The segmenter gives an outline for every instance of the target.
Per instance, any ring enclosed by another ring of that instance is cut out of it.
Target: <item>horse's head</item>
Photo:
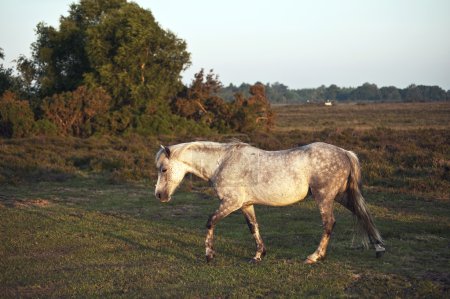
[[[171,153],[170,148],[161,145],[161,149],[159,151],[156,156],[156,166],[158,170],[158,178],[157,183],[155,187],[155,196],[162,202],[167,202],[171,200],[171,196],[183,179],[187,171],[185,164],[177,160]]]

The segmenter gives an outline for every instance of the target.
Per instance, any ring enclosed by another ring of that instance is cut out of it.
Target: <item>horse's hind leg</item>
[[[254,262],[258,262],[261,261],[262,257],[264,257],[266,253],[266,250],[262,239],[259,232],[259,227],[257,222],[253,205],[249,205],[249,206],[242,207],[242,211],[245,217],[248,226],[250,230],[250,231],[255,239],[256,245],[256,253],[252,260],[250,261]]]
[[[321,259],[325,258],[327,248],[335,222],[333,210],[333,203],[335,194],[329,195],[324,195],[323,192],[313,192],[314,197],[319,207],[323,225],[323,234],[319,245],[315,252],[307,257],[304,263],[310,264],[314,263]]]

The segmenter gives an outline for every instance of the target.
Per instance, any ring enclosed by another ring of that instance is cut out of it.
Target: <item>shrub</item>
[[[0,99],[0,136],[11,138],[26,137],[32,135],[33,131],[34,122],[34,115],[29,105],[28,101],[18,99],[16,94],[6,91]]]
[[[235,100],[229,103],[217,95],[222,87],[222,83],[219,81],[218,76],[213,74],[212,70],[205,76],[203,68],[195,77],[190,86],[182,90],[172,101],[171,106],[173,113],[183,117],[197,122],[204,126],[218,131],[222,133],[228,133],[232,131],[247,133],[264,130],[268,131],[274,126],[274,114],[266,95],[264,85],[260,83],[250,86],[250,97],[246,98],[240,93],[235,94]]]
[[[34,123],[33,135],[44,136],[56,136],[58,133],[58,129],[55,124],[50,121],[46,119],[40,119]]]
[[[92,135],[106,125],[107,118],[105,118],[105,114],[109,111],[111,98],[102,88],[95,88],[89,89],[85,86],[81,86],[72,92],[66,92],[54,95],[45,99],[41,107],[46,118],[56,125],[60,133],[67,135],[72,135],[78,137],[87,137]]]

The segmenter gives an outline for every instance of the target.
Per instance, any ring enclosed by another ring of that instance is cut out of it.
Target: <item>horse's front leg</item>
[[[242,207],[242,211],[245,217],[248,226],[250,230],[250,231],[255,239],[256,245],[256,253],[251,262],[260,262],[262,258],[266,255],[266,250],[262,239],[259,232],[259,227],[257,222],[253,205],[249,205],[249,206]]]
[[[205,242],[206,261],[209,262],[213,259],[215,255],[214,244],[214,227],[219,221],[238,209],[241,207],[229,201],[223,200],[218,209],[209,218],[206,226],[207,228],[207,232]]]

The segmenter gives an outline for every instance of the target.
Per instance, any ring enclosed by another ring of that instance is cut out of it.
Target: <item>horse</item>
[[[319,209],[323,225],[323,234],[317,249],[304,260],[305,264],[312,264],[324,258],[335,222],[333,207],[335,201],[341,204],[356,216],[364,247],[368,248],[369,241],[375,247],[376,257],[380,257],[385,251],[382,238],[373,221],[361,192],[361,174],[359,161],[355,153],[336,146],[320,142],[285,150],[273,151],[266,151],[241,142],[220,143],[205,141],[198,141],[161,147],[157,153],[155,161],[159,173],[154,195],[162,202],[168,202],[186,174],[190,173],[200,178],[211,182],[220,201],[219,208],[208,218],[205,245],[206,262],[210,262],[215,256],[213,241],[215,227],[220,220],[240,209],[256,242],[256,252],[251,262],[259,263],[266,254],[266,250],[255,214],[254,205],[281,206],[291,205],[302,200],[311,193]]]

